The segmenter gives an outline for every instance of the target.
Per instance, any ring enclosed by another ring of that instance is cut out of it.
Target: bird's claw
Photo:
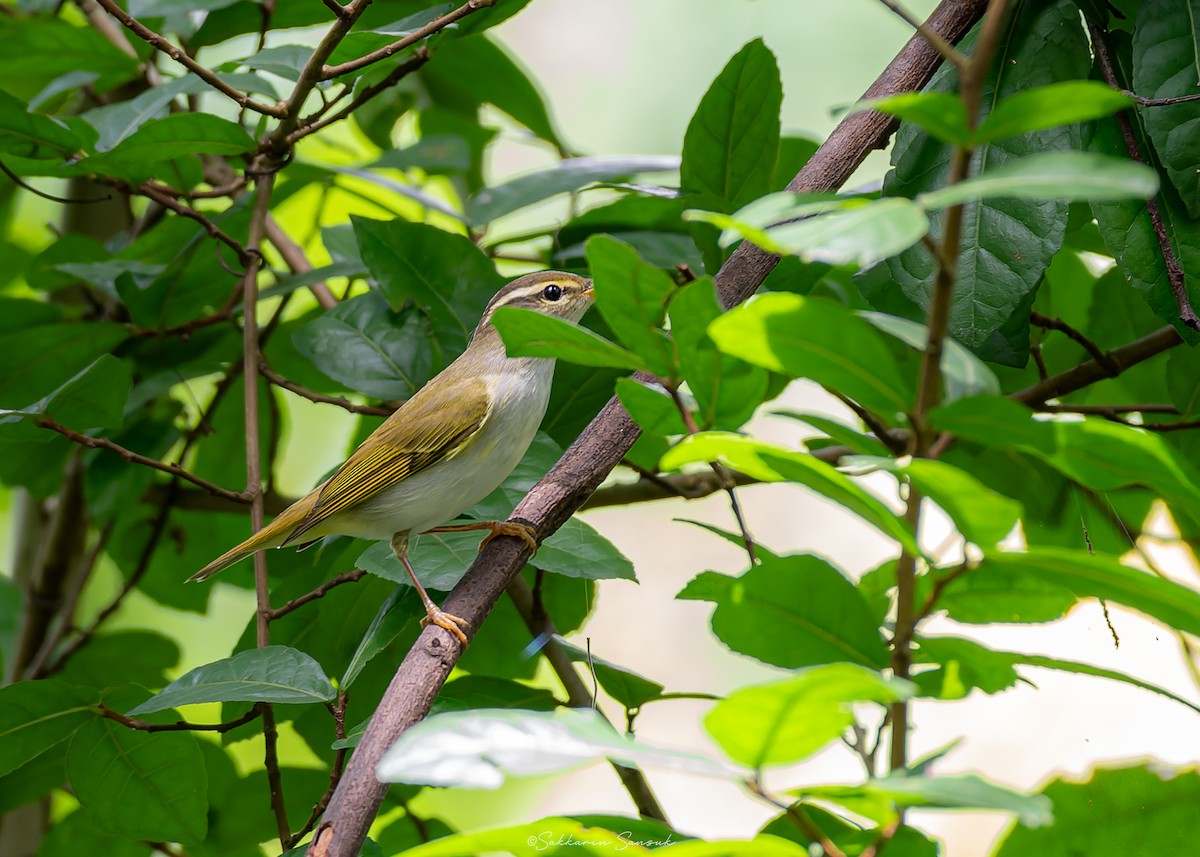
[[[431,624],[435,625],[453,634],[464,647],[468,644],[468,639],[462,628],[469,628],[470,624],[467,620],[443,611],[435,607],[428,610],[427,615],[421,621],[421,627],[424,628]]]
[[[538,545],[535,528],[525,524],[517,522],[504,521],[495,523],[478,547],[481,552],[497,536],[510,536],[522,539],[530,548],[532,552],[536,553]]]

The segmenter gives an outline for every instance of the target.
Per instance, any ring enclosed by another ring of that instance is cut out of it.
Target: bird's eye
[[[557,301],[562,297],[563,291],[559,285],[555,284],[550,284],[545,287],[542,292],[542,296],[545,300],[553,302]]]

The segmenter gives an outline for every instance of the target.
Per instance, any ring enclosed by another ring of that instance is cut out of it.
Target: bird
[[[542,357],[510,357],[492,320],[501,307],[518,307],[577,323],[594,301],[593,281],[568,272],[546,271],[521,276],[501,288],[490,300],[464,352],[407,400],[362,442],[333,475],[275,517],[269,524],[192,575],[187,581],[203,581],[260,550],[291,545],[302,548],[328,535],[344,535],[376,540],[387,539],[426,607],[422,627],[432,624],[447,630],[466,646],[468,621],[442,611],[421,585],[407,555],[411,537],[419,533],[475,530],[489,531],[480,548],[499,535],[519,537],[536,550],[536,534],[530,526],[515,522],[487,521],[445,525],[497,488],[522,459],[540,426],[549,402],[555,359]]]

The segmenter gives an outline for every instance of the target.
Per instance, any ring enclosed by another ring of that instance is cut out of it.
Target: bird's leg
[[[470,531],[475,530],[489,530],[488,535],[484,538],[479,547],[480,552],[495,538],[502,535],[520,538],[530,547],[531,551],[536,552],[538,545],[534,528],[528,525],[516,522],[504,521],[480,521],[471,523],[436,527],[424,532],[429,533]]]
[[[421,598],[427,613],[426,617],[421,620],[421,626],[425,627],[432,623],[452,633],[465,648],[468,641],[462,629],[470,626],[468,621],[460,617],[444,612],[435,604],[419,581],[407,555],[408,543],[408,533],[396,533],[391,540],[391,546],[396,557],[400,560],[414,587]]]

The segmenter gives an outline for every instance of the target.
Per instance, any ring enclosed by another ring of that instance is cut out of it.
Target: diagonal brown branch
[[[462,651],[444,630],[426,627],[399,667],[352,758],[309,847],[309,856],[348,857],[356,856],[387,790],[373,775],[376,763],[402,732],[425,715]],[[609,472],[619,463],[638,436],[638,430],[617,400],[611,400],[558,462],[517,507],[512,517],[529,522],[542,537],[557,530],[585,501]],[[896,126],[891,118],[869,110],[846,117],[788,186],[793,191],[831,190],[842,185],[871,151],[884,145]],[[529,548],[519,539],[499,538],[487,545],[442,608],[467,620],[476,630],[529,556]],[[941,57],[922,37],[913,37],[862,97],[869,98],[916,90],[929,81]],[[716,277],[720,295],[726,307],[742,302],[756,291],[779,259],[746,242],[734,253]],[[957,42],[984,12],[983,0],[943,0],[926,24],[949,42]]]

